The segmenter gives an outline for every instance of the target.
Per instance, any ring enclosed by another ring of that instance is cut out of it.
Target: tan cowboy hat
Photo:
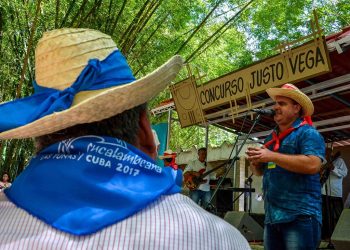
[[[312,115],[314,111],[314,107],[312,102],[310,98],[298,89],[295,85],[291,84],[285,84],[280,88],[272,88],[266,89],[266,91],[270,97],[274,100],[276,99],[276,96],[283,96],[292,99],[301,105],[303,112],[303,116],[310,116]]]
[[[151,99],[166,87],[176,76],[183,64],[183,59],[179,56],[175,56],[157,69],[143,78],[129,82],[123,82],[122,85],[91,90],[80,91],[75,94],[73,102],[69,108],[62,111],[57,111],[17,127],[5,130],[0,133],[0,139],[21,138],[35,137],[61,130],[78,124],[89,123],[105,119],[142,104]],[[96,30],[86,29],[79,29],[65,28],[44,33],[43,37],[39,41],[36,50],[36,60],[35,65],[36,81],[39,86],[60,90],[64,90],[70,87],[77,79],[83,70],[88,64],[90,59],[105,60],[112,52],[119,51],[111,37]]]
[[[163,160],[164,159],[174,158],[176,156],[176,152],[173,152],[173,151],[169,149],[169,150],[164,151],[163,155],[159,155],[159,159]]]

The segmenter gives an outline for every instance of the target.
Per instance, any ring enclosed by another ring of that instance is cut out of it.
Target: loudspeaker
[[[218,190],[216,196],[216,206],[217,210],[223,212],[232,211],[233,209],[233,196],[232,191],[228,190]]]
[[[232,211],[233,209],[233,194],[231,190],[224,190],[223,188],[232,186],[232,182],[231,178],[225,178],[222,182],[220,187],[217,192],[214,198],[213,203],[214,204],[216,208],[218,213],[219,213],[223,216],[227,211]],[[210,180],[210,185],[216,187],[219,182],[220,182],[222,178],[220,178],[216,180]]]
[[[336,250],[349,250],[350,248],[350,236],[349,238],[350,232],[350,209],[344,209],[342,212],[337,224],[331,237],[331,240]]]
[[[231,211],[226,213],[224,220],[226,221],[238,229],[242,234],[248,241],[259,241],[263,240],[263,229],[248,213],[244,212],[235,211]]]

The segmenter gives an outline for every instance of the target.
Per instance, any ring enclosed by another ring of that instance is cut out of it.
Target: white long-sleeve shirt
[[[98,249],[121,249],[160,250],[164,249],[169,250],[209,250],[250,249],[246,240],[237,229],[220,218],[209,213],[200,207],[184,195],[178,194],[163,196],[141,211],[115,224],[88,236],[75,236],[57,230],[9,202],[4,194],[0,192],[0,249],[9,250],[26,249],[24,250],[51,249],[63,250]]]
[[[335,169],[331,170],[330,175],[328,179],[322,189],[322,194],[326,195],[326,187],[325,187],[327,184],[327,195],[335,197],[341,197],[343,196],[342,189],[342,184],[343,178],[347,176],[348,170],[348,169],[344,161],[341,157],[339,157],[333,162],[334,168]]]

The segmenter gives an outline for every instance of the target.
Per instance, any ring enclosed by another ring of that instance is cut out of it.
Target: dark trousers
[[[189,195],[192,200],[199,205],[200,205],[204,208],[206,208],[209,202],[211,197],[211,193],[210,191],[194,190],[192,191],[190,191]]]
[[[331,236],[342,212],[344,204],[343,203],[343,199],[340,197],[334,197],[330,196],[322,195],[322,217],[323,215],[322,222],[322,239],[327,239],[331,238]]]

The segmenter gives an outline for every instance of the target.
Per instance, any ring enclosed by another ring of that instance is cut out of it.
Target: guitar
[[[201,184],[205,183],[207,180],[204,179],[206,176],[212,173],[218,169],[224,166],[228,163],[232,161],[231,160],[229,161],[224,163],[204,173],[205,169],[201,169],[200,171],[187,171],[184,175],[184,182],[185,186],[191,190],[191,191],[196,190],[199,186]],[[239,159],[239,157],[235,157],[238,159]]]
[[[201,169],[200,171],[189,171],[184,174],[184,180],[185,186],[191,190],[192,191],[198,188],[199,185],[204,183],[207,181],[203,179],[205,177],[204,174],[205,169]]]

